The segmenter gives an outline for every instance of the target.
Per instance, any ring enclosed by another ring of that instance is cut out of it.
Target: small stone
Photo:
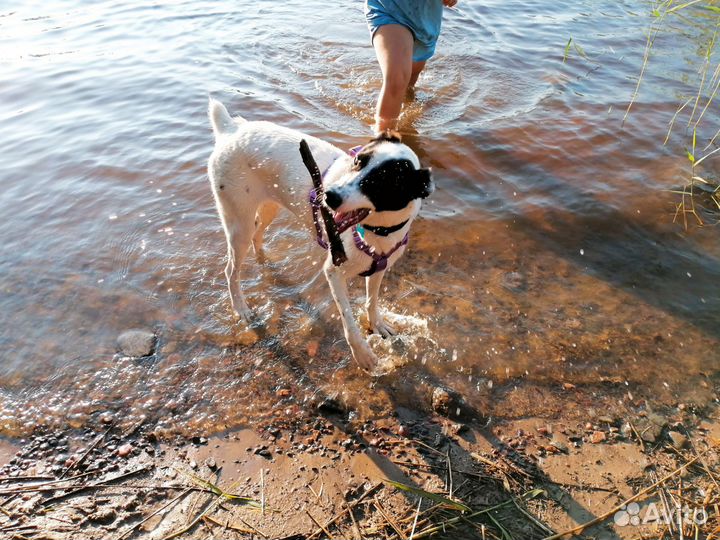
[[[206,466],[212,471],[215,471],[217,468],[217,464],[214,458],[210,457],[205,461]]]
[[[677,431],[669,431],[668,434],[672,442],[673,447],[679,450],[684,448],[688,445],[688,441],[687,437],[683,434]]]
[[[154,354],[157,339],[155,333],[144,330],[139,330],[135,329],[123,332],[117,339],[117,344],[120,352],[126,356],[135,357],[145,357]]]
[[[535,430],[542,435],[548,436],[552,435],[553,431],[552,430],[552,426],[548,425],[544,426],[540,426]]]
[[[117,449],[117,455],[120,457],[126,457],[130,455],[130,454],[133,450],[133,446],[129,443],[125,443]]]
[[[90,522],[92,522],[106,525],[112,523],[116,519],[117,515],[116,511],[111,508],[101,509],[87,517]]]
[[[443,387],[436,387],[433,392],[432,399],[432,408],[438,413],[447,416],[454,415],[459,416],[461,412],[461,408],[463,404],[463,400],[459,394],[453,390]]]
[[[566,390],[571,390],[576,388],[577,387],[573,384],[568,382],[564,382],[566,383],[563,383],[563,388]]]
[[[668,423],[666,418],[656,413],[650,413],[647,418],[653,424],[661,428],[665,427]]]
[[[605,441],[606,440],[606,436],[605,432],[601,431],[594,431],[590,436],[590,442],[594,444],[598,444]]]
[[[319,345],[318,341],[314,340],[308,342],[306,349],[309,357],[313,358],[317,355],[319,347]]]
[[[655,443],[661,432],[661,430],[656,426],[652,425],[647,428],[642,430],[641,435],[642,440],[649,443]]]

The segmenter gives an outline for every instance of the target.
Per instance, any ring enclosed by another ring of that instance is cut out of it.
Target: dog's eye
[[[359,154],[355,156],[353,163],[353,170],[360,170],[366,166],[370,158],[370,154]]]

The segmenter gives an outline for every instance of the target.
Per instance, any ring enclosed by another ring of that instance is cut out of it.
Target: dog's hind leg
[[[365,305],[367,312],[368,321],[372,332],[380,335],[385,338],[395,335],[395,331],[389,324],[385,322],[384,318],[380,312],[379,305],[379,290],[386,271],[377,272],[366,278],[366,301]]]
[[[257,210],[255,218],[255,230],[252,239],[253,250],[258,257],[261,257],[263,253],[263,235],[265,230],[275,218],[281,207],[277,204],[270,201],[266,201]]]

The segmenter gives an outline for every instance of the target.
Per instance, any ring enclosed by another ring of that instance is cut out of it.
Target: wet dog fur
[[[308,196],[312,183],[299,151],[299,142],[305,138],[320,169],[324,172],[325,204],[338,214],[364,209],[371,211],[360,223],[372,227],[391,227],[404,223],[400,229],[384,236],[365,230],[365,241],[379,253],[388,253],[402,240],[418,213],[423,199],[434,190],[430,169],[421,168],[418,157],[395,133],[385,133],[373,139],[353,158],[340,149],[320,139],[266,121],[247,121],[238,117],[232,118],[220,102],[210,99],[209,116],[215,138],[215,147],[209,159],[208,175],[227,240],[228,259],[225,271],[234,315],[247,323],[252,317],[240,284],[242,262],[252,244],[257,254],[262,250],[263,233],[282,207],[291,212],[309,230],[311,242],[316,242]],[[341,237],[348,260],[339,267],[333,266],[329,251],[323,269],[341,316],[345,337],[355,360],[365,369],[372,369],[378,362],[353,316],[346,281],[369,269],[373,260],[356,247],[349,228]],[[401,246],[389,258],[386,269],[366,277],[366,310],[371,331],[387,337],[395,333],[379,311],[378,297],[384,273],[403,255],[405,246]]]

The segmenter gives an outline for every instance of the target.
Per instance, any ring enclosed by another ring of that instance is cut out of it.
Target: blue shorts
[[[411,32],[414,39],[413,54],[412,61],[417,62],[427,60],[434,55],[436,43],[440,33],[443,11],[442,0],[366,0],[365,9],[366,20],[372,37],[381,26],[389,24],[397,24],[407,27]]]

